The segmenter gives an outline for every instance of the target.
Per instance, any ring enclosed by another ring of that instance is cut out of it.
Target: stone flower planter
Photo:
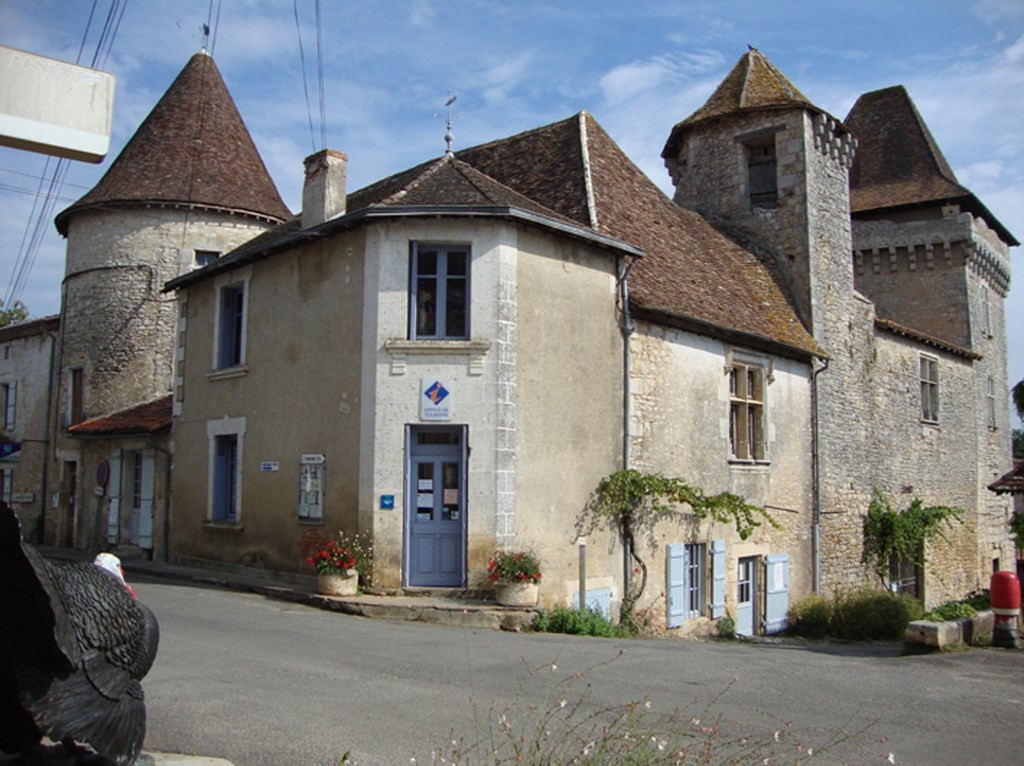
[[[497,582],[495,590],[495,599],[498,604],[504,606],[515,606],[519,607],[536,606],[538,599],[538,585],[534,583],[513,583]]]
[[[349,596],[356,595],[358,588],[358,571],[354,567],[342,573],[332,574],[317,574],[317,592],[322,595],[335,596]]]

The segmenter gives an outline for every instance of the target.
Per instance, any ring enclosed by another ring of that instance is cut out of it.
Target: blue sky
[[[321,0],[321,17],[326,145],[349,154],[349,188],[355,188],[444,152],[444,101],[453,93],[455,148],[466,147],[553,122],[582,110],[590,111],[635,162],[667,192],[670,187],[659,154],[673,124],[697,109],[750,44],[761,49],[816,105],[843,119],[859,94],[897,84],[905,85],[957,175],[1018,238],[1024,239],[1024,8],[1020,0],[807,2],[634,0],[630,2],[419,0],[363,2]],[[284,0],[178,0],[172,4],[127,0],[117,33],[101,67],[117,77],[111,156],[102,164],[71,163],[53,215],[90,189],[186,62],[203,44],[202,24],[211,21],[213,56],[287,205],[300,208],[303,157],[321,147],[315,2],[297,0],[310,103],[307,107],[293,1]],[[84,38],[92,0],[0,0],[0,44],[70,61],[91,61],[110,0],[100,0],[91,33]],[[32,234],[28,224],[47,162],[44,157],[0,147],[0,297],[7,297],[18,254]],[[20,298],[36,317],[58,311],[65,244],[53,227],[51,213]],[[1012,255],[1015,281],[1007,306],[1011,383],[1024,378],[1024,256],[1017,247]]]

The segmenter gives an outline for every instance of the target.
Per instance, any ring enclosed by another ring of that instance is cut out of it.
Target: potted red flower
[[[531,551],[497,550],[489,559],[487,569],[489,578],[495,585],[495,599],[500,604],[510,606],[534,606],[538,601],[538,585],[542,577],[538,558]]]
[[[317,571],[317,592],[326,595],[343,596],[356,595],[358,588],[358,571],[356,567],[356,556],[352,549],[335,538],[318,535],[316,539],[307,541],[308,545],[305,562]]]

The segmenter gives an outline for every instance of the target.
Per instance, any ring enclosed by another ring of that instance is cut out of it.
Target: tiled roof
[[[1020,461],[1015,464],[1013,469],[988,486],[990,490],[998,494],[1024,495],[1024,461]]]
[[[69,427],[68,431],[71,436],[88,437],[119,436],[137,434],[152,434],[170,428],[172,423],[172,395],[167,395],[162,398],[127,409],[110,415],[88,420]]]
[[[951,202],[960,204],[963,208],[984,218],[1009,244],[1017,245],[1017,241],[968,189],[960,184],[906,90],[903,86],[895,86],[861,95],[846,118],[846,125],[858,139],[858,146],[850,172],[850,203],[853,214],[882,209]]]
[[[624,241],[646,251],[629,278],[631,303],[653,320],[742,334],[751,339],[780,344],[803,353],[818,353],[817,347],[768,270],[755,256],[723,235],[697,214],[678,207],[630,160],[590,114],[581,113],[558,123],[460,152],[456,155],[504,184],[571,219],[615,239]]]
[[[66,236],[69,216],[88,208],[144,204],[194,206],[231,211],[273,221],[282,221],[291,217],[266,168],[212,58],[203,52],[194,55],[95,187],[56,218],[57,229]]]
[[[456,156],[446,156],[361,190],[349,197],[348,212],[371,208],[400,207],[463,207],[468,208],[513,207],[553,219],[563,219],[568,223],[576,223],[557,212],[502,184]]]
[[[767,263],[722,234],[697,213],[678,208],[621,150],[591,115],[581,113],[559,122],[455,153],[455,159],[443,158],[419,165],[350,194],[345,215],[306,232],[293,221],[268,232],[207,268],[187,274],[169,283],[168,290],[190,284],[244,259],[260,258],[337,227],[355,225],[367,211],[391,208],[398,212],[418,208],[458,210],[492,206],[519,209],[556,224],[570,223],[577,230],[644,252],[630,279],[631,305],[650,320],[725,335],[739,342],[767,344],[802,355],[822,353],[796,315]]]
[[[690,116],[675,125],[662,152],[662,157],[673,158],[677,156],[682,134],[698,123],[747,111],[760,111],[776,109],[803,108],[823,113],[821,109],[815,106],[757,49],[751,48],[741,58],[704,104]]]
[[[812,354],[821,353],[767,266],[756,255],[729,239],[696,212],[682,209],[667,197],[623,152],[591,116],[586,116],[586,137],[598,227],[603,232],[642,247],[647,254],[635,267],[629,283],[632,307],[656,320],[695,326],[702,330],[722,330]]]
[[[983,358],[981,355],[969,349],[946,341],[882,317],[876,317],[874,324],[878,328],[894,334],[915,340],[955,355],[974,360],[979,360]]]
[[[0,328],[0,341],[9,341],[38,335],[48,332],[56,332],[60,326],[60,315],[52,315],[41,318],[32,319]]]

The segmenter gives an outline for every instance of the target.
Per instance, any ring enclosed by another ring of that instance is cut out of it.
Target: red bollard
[[[1021,648],[1018,625],[1021,607],[1021,588],[1017,575],[1008,571],[993,572],[990,583],[990,598],[994,619],[992,645],[1008,648]]]

